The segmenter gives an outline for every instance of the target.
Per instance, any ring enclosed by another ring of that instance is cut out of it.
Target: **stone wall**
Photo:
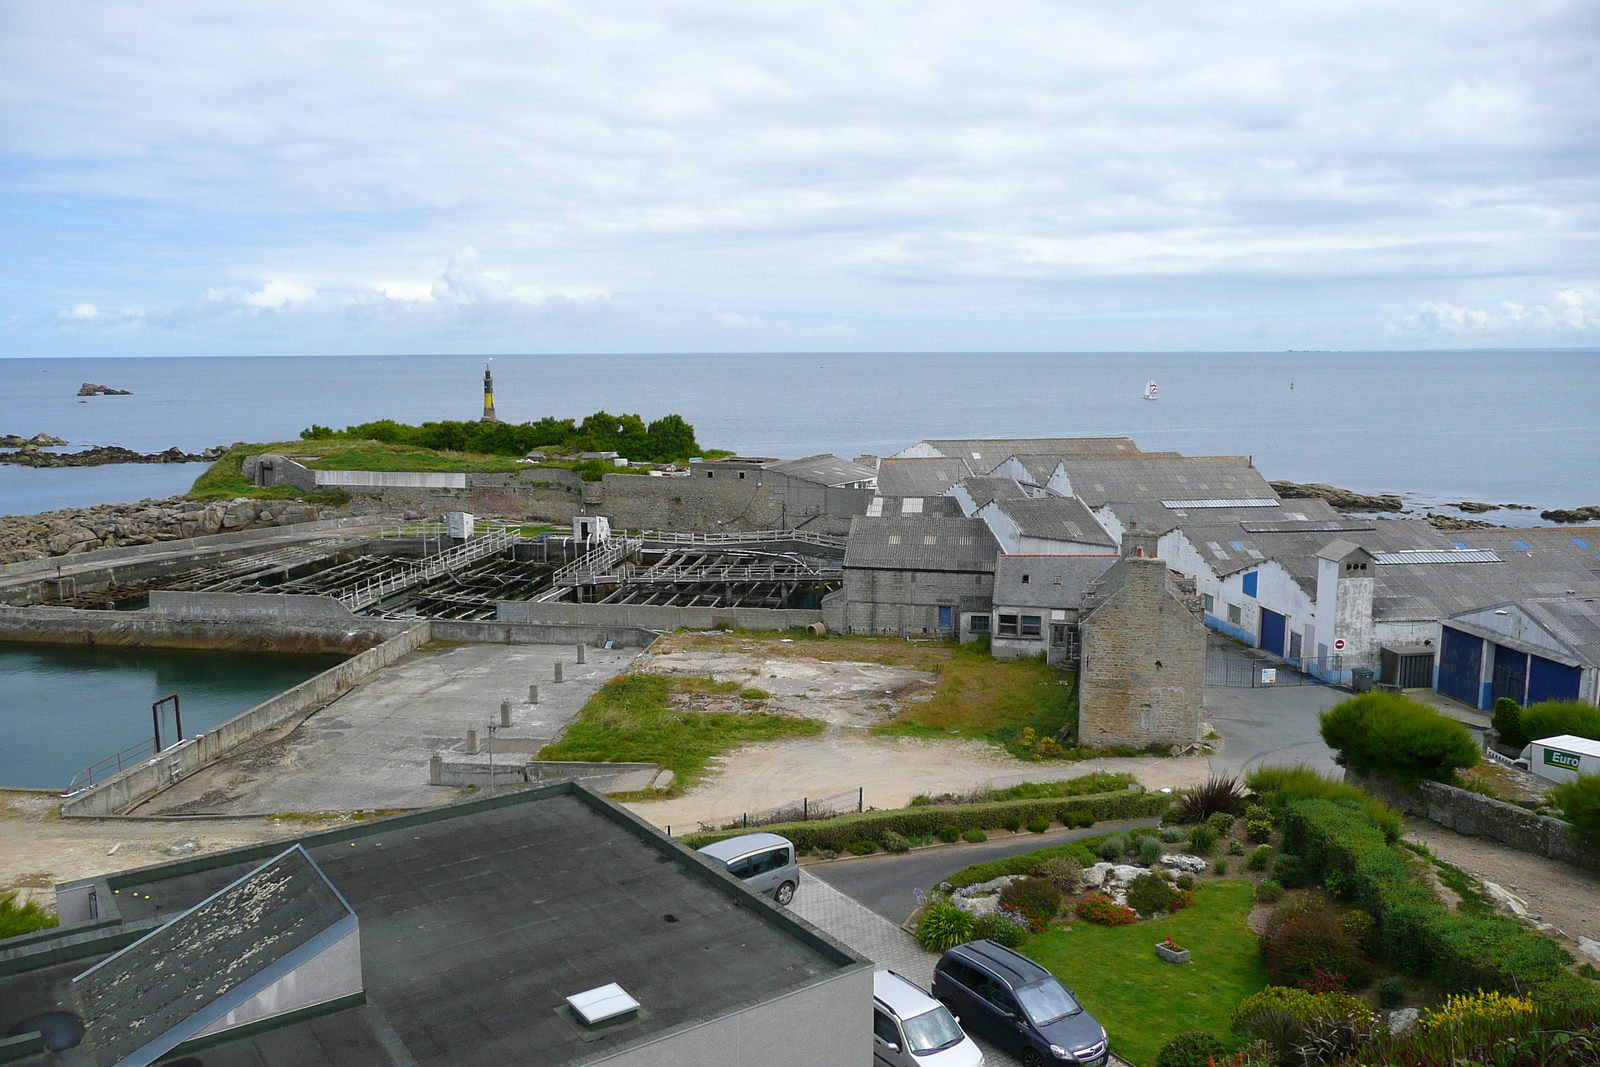
[[[1407,814],[1424,818],[1462,834],[1485,837],[1521,851],[1551,858],[1591,870],[1600,870],[1600,858],[1585,848],[1565,822],[1481,794],[1435,782],[1421,782],[1417,788],[1409,788],[1385,776],[1360,774],[1346,769],[1345,779]]]
[[[497,621],[506,623],[585,627],[630,627],[648,630],[705,629],[733,628],[755,630],[784,630],[824,621],[821,610],[744,608],[697,608],[662,606],[549,603],[514,601],[497,604]]]
[[[51,607],[0,608],[0,640],[35,643],[315,654],[358,654],[403,632],[411,623],[349,616],[343,622],[331,617],[288,617],[254,616],[235,626],[222,625],[218,615],[112,611]]]
[[[1114,746],[1187,745],[1198,740],[1203,694],[1206,630],[1202,621],[1170,590],[1166,564],[1157,558],[1125,558],[1119,587],[1085,615],[1080,627],[1082,645],[1079,679],[1080,737],[1082,744],[1100,747]]]
[[[962,611],[987,610],[994,588],[993,573],[847,567],[845,571],[843,618],[844,632],[901,635],[939,634],[939,607],[950,607],[952,616],[952,631]]]

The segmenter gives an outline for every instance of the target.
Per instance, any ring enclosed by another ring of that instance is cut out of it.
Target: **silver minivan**
[[[893,971],[879,970],[874,973],[874,1016],[873,1067],[983,1067],[984,1056],[973,1040],[966,1035],[950,1011],[915,984]]]
[[[787,839],[771,833],[752,833],[731,838],[700,848],[699,853],[719,863],[753,890],[773,897],[779,904],[787,906],[793,899],[799,880],[799,871],[795,846]]]

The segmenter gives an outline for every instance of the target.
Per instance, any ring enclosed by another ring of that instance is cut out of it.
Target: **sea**
[[[925,438],[1127,435],[1145,450],[1250,456],[1266,478],[1323,482],[1363,492],[1399,492],[1417,515],[1461,500],[1565,509],[1600,504],[1600,349],[1471,352],[677,354],[443,356],[437,355],[0,359],[0,434],[50,434],[69,440],[71,449],[110,444],[151,452],[175,446],[189,452],[231,442],[292,440],[313,423],[337,427],[383,418],[407,422],[479,417],[484,365],[493,366],[499,416],[508,421],[587,415],[602,410],[654,418],[677,412],[694,425],[701,445],[770,457],[889,455]],[[204,467],[188,464],[40,470],[0,464],[0,515],[181,494]],[[1541,524],[1537,511],[1493,511],[1482,518],[1513,525]],[[131,391],[131,396],[76,396],[85,381]],[[1142,399],[1150,380],[1159,399]]]

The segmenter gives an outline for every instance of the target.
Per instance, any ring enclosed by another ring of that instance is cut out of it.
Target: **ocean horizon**
[[[975,353],[740,353],[493,356],[497,404],[504,421],[585,416],[599,410],[656,418],[678,412],[695,426],[701,446],[785,459],[818,453],[889,455],[923,438],[1130,436],[1145,450],[1250,456],[1267,479],[1323,482],[1358,491],[1401,493],[1418,512],[1463,500],[1564,509],[1600,503],[1600,349],[1431,352]],[[62,436],[73,449],[107,444],[151,452],[175,446],[191,452],[230,442],[291,440],[313,423],[337,427],[383,418],[406,422],[479,417],[484,355],[370,355],[366,356],[0,358],[0,434]],[[183,493],[204,467],[188,464],[39,469],[0,465],[0,515]],[[76,397],[83,381],[131,390],[133,396]],[[1538,523],[1537,511],[1497,511],[1481,517],[1506,524]],[[1147,380],[1158,382],[1158,401],[1141,398]]]

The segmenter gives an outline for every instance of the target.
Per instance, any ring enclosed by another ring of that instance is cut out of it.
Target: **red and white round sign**
[[[1346,643],[1344,639],[1336,639],[1333,644],[1334,651],[1342,651],[1346,648]]]

